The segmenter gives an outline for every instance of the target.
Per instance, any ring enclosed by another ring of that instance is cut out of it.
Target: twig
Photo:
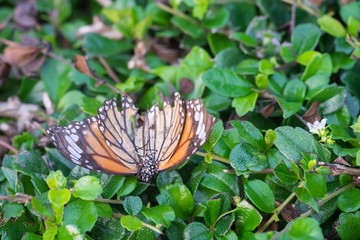
[[[52,52],[48,52],[47,55],[53,58],[66,64],[70,66],[70,67],[74,67],[74,65],[70,62],[63,58],[59,56],[58,56]]]
[[[230,161],[229,160],[213,154],[211,152],[211,155],[212,159],[222,162],[229,164],[230,164]],[[205,157],[207,154],[208,153],[199,152],[197,152],[194,154]]]
[[[329,201],[343,192],[351,188],[356,184],[352,182],[345,186],[335,191],[328,195],[322,200],[318,202],[318,206],[320,207]],[[314,209],[310,209],[295,220],[290,223],[281,231],[274,235],[271,239],[271,240],[275,240],[278,239],[289,230],[296,221],[300,220],[309,216],[314,212]]]
[[[20,204],[24,204],[30,201],[31,200],[31,196],[26,194],[20,193],[16,193],[15,196],[2,196],[1,194],[0,199],[1,200],[6,201],[10,201],[19,203]]]
[[[298,63],[296,61],[292,61],[294,62],[290,62],[276,67],[274,67],[274,70],[278,71],[281,70],[288,68],[290,68],[296,66]]]
[[[161,3],[157,2],[156,5],[161,9],[167,12],[184,19],[190,22],[195,25],[197,25],[197,22],[192,18],[188,16],[180,11],[176,9],[171,8]]]
[[[307,122],[299,115],[297,114],[293,114],[306,126],[307,126]]]
[[[317,16],[315,17],[319,17],[323,16],[311,8],[304,4],[300,1],[296,1],[296,6],[301,8],[305,11],[312,15]],[[282,1],[291,5],[293,4],[293,0],[282,0]]]
[[[158,233],[163,235],[163,232],[159,229],[151,225],[144,222],[142,222],[142,225],[149,228],[150,229]],[[117,213],[113,213],[114,218],[115,217],[121,218],[125,215]]]
[[[117,76],[110,66],[108,64],[104,58],[102,57],[104,56],[98,56],[98,58],[106,70],[109,76],[113,81],[117,83],[121,83],[120,79]]]
[[[296,0],[293,0],[292,6],[291,9],[291,14],[290,29],[290,34],[292,34],[294,30],[295,26],[296,14]]]
[[[18,150],[13,147],[9,144],[2,140],[0,140],[0,145],[1,145],[7,148],[16,154],[19,154]]]
[[[355,168],[347,167],[343,165],[339,164],[328,163],[320,161],[318,161],[318,165],[327,167],[331,172],[332,177],[333,176],[343,174],[347,174],[351,175],[360,176],[360,170],[359,168]]]
[[[119,200],[105,199],[98,198],[93,201],[95,202],[103,202],[111,204],[123,204],[123,200]]]

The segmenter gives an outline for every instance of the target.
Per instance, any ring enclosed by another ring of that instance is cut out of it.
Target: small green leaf
[[[340,195],[338,198],[338,206],[340,209],[341,210],[345,212],[352,212],[357,211],[360,207],[360,190],[356,188],[351,188],[353,189],[349,189],[342,193]]]
[[[210,226],[212,226],[215,222],[219,215],[219,213],[221,205],[221,200],[219,199],[214,199],[216,200],[211,200],[200,203],[207,208],[206,209],[203,214],[204,214],[204,219],[206,224]]]
[[[224,127],[222,121],[220,121],[215,124],[209,137],[202,147],[205,151],[210,152],[212,149],[214,147],[221,137],[224,130]]]
[[[274,144],[274,140],[275,141],[277,137],[276,136],[276,132],[277,131],[273,130],[270,129],[266,131],[264,139],[265,141],[267,151],[269,148],[270,150],[270,147]]]
[[[340,38],[341,37],[345,37],[346,35],[346,31],[342,24],[336,19],[328,15],[325,15],[317,19],[317,21],[321,28],[323,30],[332,36]]]
[[[160,224],[164,225],[167,229],[169,227],[171,222],[175,220],[175,213],[172,207],[171,206],[163,205],[160,205],[150,208],[143,207],[141,211],[141,212],[147,219],[153,221],[156,225]]]
[[[31,197],[31,203],[33,208],[40,214],[44,217],[49,218],[53,217],[52,216],[52,213],[37,199],[33,197]]]
[[[319,41],[321,34],[321,33],[320,29],[316,26],[312,24],[301,24],[297,25],[292,34],[291,39],[295,53],[298,56],[304,53],[304,52],[313,50],[317,45]]]
[[[294,191],[298,197],[300,201],[305,202],[303,203],[307,204],[312,207],[315,211],[319,212],[319,208],[315,199],[310,194],[306,188],[296,188]]]
[[[274,212],[275,206],[275,201],[274,194],[266,183],[260,180],[250,180],[252,181],[247,181],[244,185],[244,189],[246,194],[249,198],[260,210],[271,213]]]
[[[275,73],[273,64],[269,61],[264,59],[259,62],[259,70],[260,72],[265,74],[267,75],[271,75]]]
[[[97,34],[91,33],[87,33],[85,36],[84,40],[84,44],[83,46],[88,55],[92,56],[96,55],[107,56],[118,54],[131,49],[133,48],[133,44],[125,40],[115,40],[107,38]]]
[[[20,216],[21,216],[24,211],[24,206],[20,204],[16,203],[8,203],[3,205],[3,218],[7,219],[12,218],[16,218]]]
[[[336,229],[341,239],[345,240],[349,240],[358,239],[360,235],[360,230],[359,226],[360,224],[360,212],[358,211],[355,213],[341,213],[339,217],[339,221],[340,225],[336,227]]]
[[[264,90],[268,88],[269,84],[268,75],[262,73],[258,73],[260,74],[257,74],[255,79],[256,85],[260,90]]]
[[[197,38],[198,38],[203,34],[204,30],[204,29],[199,26],[195,25],[191,22],[183,18],[179,17],[174,17],[171,19],[171,23],[175,25],[177,27],[181,29],[184,33],[189,35],[196,39]]]
[[[217,8],[213,10],[208,10],[202,23],[203,23],[205,27],[210,29],[213,28],[220,28],[225,26],[226,25],[229,18],[229,12],[226,8],[222,7],[221,8]]]
[[[321,175],[314,173],[310,173],[306,171],[305,172],[305,185],[309,192],[313,197],[322,198],[326,195],[327,191],[327,187],[325,179],[323,175]]]
[[[236,209],[235,214],[236,218],[235,219],[235,223],[236,231],[240,232],[245,231],[252,231],[261,223],[262,217],[260,213],[250,204],[245,200],[242,200],[238,207]]]
[[[98,215],[103,218],[108,218],[112,217],[113,213],[111,206],[108,203],[104,202],[94,202],[97,209]]]
[[[237,40],[243,43],[248,46],[254,47],[258,46],[256,39],[244,33],[240,32],[235,32],[237,33],[232,33],[230,36],[230,38]]]
[[[260,171],[268,167],[268,162],[267,164],[266,156],[258,150],[249,144],[243,142],[234,147],[231,152],[229,157],[231,166],[239,173],[243,172],[252,171]]]
[[[258,98],[258,92],[254,91],[249,94],[245,96],[236,98],[233,99],[232,106],[233,107],[235,108],[236,112],[238,115],[240,117],[246,114],[250,111],[253,111],[255,107],[256,101]]]
[[[64,205],[69,201],[71,197],[71,193],[68,189],[64,188],[60,190],[59,190],[55,188],[54,189],[50,189],[48,193],[48,198],[51,203],[59,208],[60,207]]]
[[[206,71],[203,76],[202,79],[204,83],[208,88],[222,96],[229,97],[242,97],[247,95],[251,92],[252,84],[245,79],[236,75],[233,71],[227,69],[219,68],[213,68]]]
[[[140,211],[142,207],[142,201],[139,197],[135,196],[137,197],[131,196],[127,196],[129,197],[126,197],[123,204],[124,208],[129,215],[137,215]]]
[[[294,80],[290,80],[286,85],[284,91],[284,97],[286,101],[293,102],[301,102],[304,100],[306,91],[306,86],[304,82],[297,79],[292,79]]]
[[[274,169],[274,173],[277,178],[284,184],[288,186],[293,186],[298,182],[298,178],[283,162],[280,162]]]
[[[128,195],[129,194],[134,190],[137,184],[137,178],[132,176],[126,176],[123,184],[120,189],[119,188],[118,195],[119,197]]]
[[[320,240],[324,239],[324,236],[321,228],[318,221],[312,218],[304,218],[295,222],[291,227],[288,234],[292,239],[297,240],[307,239],[312,240]]]
[[[183,235],[184,236],[184,240],[195,240],[212,239],[212,233],[207,229],[205,225],[199,222],[193,222],[191,223],[185,227]]]
[[[84,200],[93,200],[97,198],[102,192],[103,190],[100,184],[100,183],[99,179],[93,176],[85,176],[81,178],[75,183],[73,195]]]
[[[59,169],[58,171],[54,172],[53,171],[47,176],[46,181],[50,189],[57,188],[64,188],[66,185],[67,181],[63,174]]]
[[[121,218],[121,226],[132,232],[133,232],[142,228],[142,224],[141,220],[134,216],[126,215]]]
[[[236,66],[236,71],[238,74],[247,75],[252,75],[258,73],[259,61],[255,59],[245,59]]]
[[[249,143],[260,151],[265,151],[266,145],[265,147],[265,142],[262,134],[259,129],[254,126],[251,122],[247,121],[230,121],[231,125],[235,128],[236,128],[239,133],[240,137],[241,137]]]
[[[91,231],[91,237],[94,239],[100,239],[109,240],[118,239],[122,239],[125,237],[126,229],[122,227],[119,223],[119,219],[117,218],[105,218],[99,217],[96,223]]]
[[[302,106],[302,102],[289,102],[280,97],[276,97],[276,99],[278,102],[280,106],[283,111],[283,118],[288,118],[295,114],[300,110]]]

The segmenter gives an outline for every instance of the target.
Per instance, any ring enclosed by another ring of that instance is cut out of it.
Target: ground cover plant
[[[11,1],[1,1],[0,14],[0,230],[1,239],[171,239],[360,239],[360,192],[359,188],[360,164],[360,83],[359,45],[360,1],[322,1],[280,0],[276,1],[258,0],[241,1],[223,0],[114,0],[81,1],[61,0],[33,0]],[[155,102],[171,96],[178,91],[184,99],[201,98],[208,112],[217,118],[209,139],[190,160],[176,168],[160,173],[148,183],[131,176],[110,175],[91,171],[73,164],[62,156],[50,143],[45,130],[51,124],[65,125],[96,114],[104,100],[129,94],[143,113]]]

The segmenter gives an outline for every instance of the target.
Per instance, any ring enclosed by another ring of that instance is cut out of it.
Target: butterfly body
[[[98,116],[91,117],[80,122],[73,122],[66,126],[50,126],[47,130],[50,140],[63,156],[76,164],[91,170],[113,174],[134,175],[147,182],[157,173],[176,166],[185,161],[201,147],[208,137],[216,119],[207,113],[200,99],[194,100],[181,100],[180,95],[176,93],[173,107],[167,100],[163,104],[163,108],[159,108],[156,102],[141,118],[131,98],[125,96],[122,100],[122,111],[117,110],[117,104],[115,99],[105,101],[98,111]]]

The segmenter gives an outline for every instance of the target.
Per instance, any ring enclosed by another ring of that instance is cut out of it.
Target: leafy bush
[[[87,1],[53,0],[27,1],[3,1],[0,11],[0,40],[1,44],[0,73],[0,155],[2,159],[0,178],[1,221],[0,226],[1,239],[147,239],[279,239],[359,239],[360,192],[358,188],[360,172],[360,118],[359,51],[360,1],[265,1],[182,0],[159,1],[143,0]],[[178,90],[184,98],[202,98],[206,109],[218,119],[207,142],[188,162],[175,169],[160,173],[151,183],[139,182],[135,177],[103,174],[75,166],[50,145],[44,129],[52,124],[64,125],[97,114],[97,109],[104,100],[127,93],[133,97],[142,112],[164,96],[170,96]]]

